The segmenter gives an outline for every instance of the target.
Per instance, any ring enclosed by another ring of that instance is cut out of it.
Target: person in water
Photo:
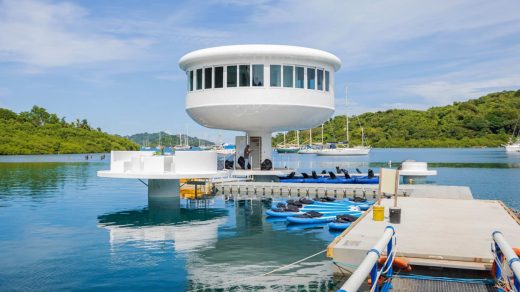
[[[245,159],[244,163],[245,169],[249,169],[248,168],[250,153],[253,151],[251,150],[249,145],[246,145],[245,149],[244,150],[244,161]]]

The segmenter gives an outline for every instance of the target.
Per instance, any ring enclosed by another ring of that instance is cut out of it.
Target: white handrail
[[[377,262],[380,256],[382,251],[392,239],[394,234],[394,230],[391,226],[387,226],[382,236],[379,240],[368,252],[366,256],[362,262],[355,271],[338,291],[346,292],[357,291],[369,275],[372,269]]]
[[[516,281],[520,280],[520,259],[507,241],[503,235],[500,231],[496,231],[491,234],[493,239],[500,249],[500,250],[505,257],[506,261],[507,261],[510,268],[516,278]]]

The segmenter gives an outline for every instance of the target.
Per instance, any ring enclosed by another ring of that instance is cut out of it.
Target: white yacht
[[[509,152],[520,152],[520,138],[517,138],[515,142],[512,138],[508,144],[504,145],[506,151]]]
[[[316,152],[317,155],[322,156],[343,156],[364,155],[368,155],[372,147],[364,145],[364,130],[361,126],[362,136],[362,142],[361,146],[357,146],[351,147],[349,143],[349,124],[348,115],[345,109],[346,123],[346,136],[347,142],[346,147],[338,147],[320,150]],[[347,88],[346,90],[346,105],[347,103]]]
[[[520,129],[517,133],[517,129],[518,121],[517,122],[515,125],[511,138],[510,138],[508,143],[502,146],[505,148],[506,152],[520,152]]]
[[[371,149],[369,146],[356,146],[352,147],[337,148],[331,149],[323,149],[316,152],[317,155],[324,156],[345,156],[364,155],[368,155]]]

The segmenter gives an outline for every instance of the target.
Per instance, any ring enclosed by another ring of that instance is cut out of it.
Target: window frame
[[[316,86],[316,90],[320,91],[324,91],[324,69],[322,68],[316,68]],[[320,87],[320,79],[319,74],[321,71],[321,90]]]
[[[269,87],[282,88],[283,82],[282,75],[282,68],[283,66],[279,64],[269,64],[269,76],[270,74],[269,78],[270,80]],[[278,69],[278,85],[273,85],[273,71],[273,67],[278,67],[279,71]]]
[[[251,79],[250,77],[251,83],[251,87],[265,87],[265,64],[251,64]],[[254,82],[254,67],[261,67],[261,85],[255,85]]]
[[[294,84],[295,82],[294,78],[295,70],[295,66],[293,65],[289,65],[285,64],[283,65],[282,66],[282,86],[280,87],[287,88],[294,88]],[[291,86],[286,86],[285,81],[286,83],[285,76],[286,78],[285,70],[286,68],[290,68],[291,70]]]
[[[225,65],[226,69],[225,71],[226,79],[226,88],[237,88],[239,87],[238,85],[239,81],[238,74],[238,65],[236,64],[228,64],[230,65]],[[234,67],[235,69],[235,86],[232,86],[230,87],[228,83],[229,83],[229,75],[230,77],[229,71],[229,67]]]
[[[325,91],[328,92],[330,91],[330,72],[327,70],[325,70]]]
[[[195,79],[196,84],[195,89],[198,90],[202,90],[203,88],[203,68],[199,68],[195,70],[197,72],[195,73],[196,77]],[[200,79],[199,76],[199,71],[200,73]],[[199,83],[200,81],[200,85],[199,87]]]
[[[225,73],[224,75],[225,69],[225,65],[217,65],[213,66],[213,76],[212,80],[213,84],[213,89],[220,89],[224,88],[225,81],[224,83],[225,77]],[[222,68],[222,73],[221,71],[222,76],[221,80],[222,82],[220,87],[217,87],[217,70],[218,68]]]
[[[316,67],[306,67],[307,79],[306,89],[315,90],[316,90]],[[312,85],[313,85],[313,88],[310,88],[311,83],[310,85],[311,80],[309,76],[309,72],[313,72],[313,78],[312,80],[314,81]]]
[[[203,67],[204,72],[203,77],[203,81],[204,79],[203,85],[205,90],[208,89],[212,89],[213,87],[213,67]],[[207,87],[207,82],[208,82],[207,78],[207,74],[208,68],[210,71],[210,76],[209,83],[209,87]]]

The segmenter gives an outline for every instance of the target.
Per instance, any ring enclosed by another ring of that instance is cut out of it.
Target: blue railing
[[[492,251],[494,255],[494,277],[501,285],[505,285],[509,289],[516,292],[520,291],[520,260],[516,253],[505,239],[504,235],[499,231],[494,231],[492,234],[493,242],[492,247]],[[507,269],[508,267],[511,272],[509,275]]]
[[[365,258],[355,271],[338,291],[339,292],[350,292],[358,290],[369,275],[372,283],[371,291],[379,291],[379,287],[383,291],[389,291],[392,283],[388,282],[383,283],[381,288],[379,285],[378,280],[381,275],[384,275],[388,278],[391,278],[393,274],[393,269],[392,265],[394,260],[395,238],[395,229],[391,226],[387,226],[382,236],[379,240],[367,253]],[[378,270],[378,264],[381,254],[386,246],[387,259],[381,268]]]

